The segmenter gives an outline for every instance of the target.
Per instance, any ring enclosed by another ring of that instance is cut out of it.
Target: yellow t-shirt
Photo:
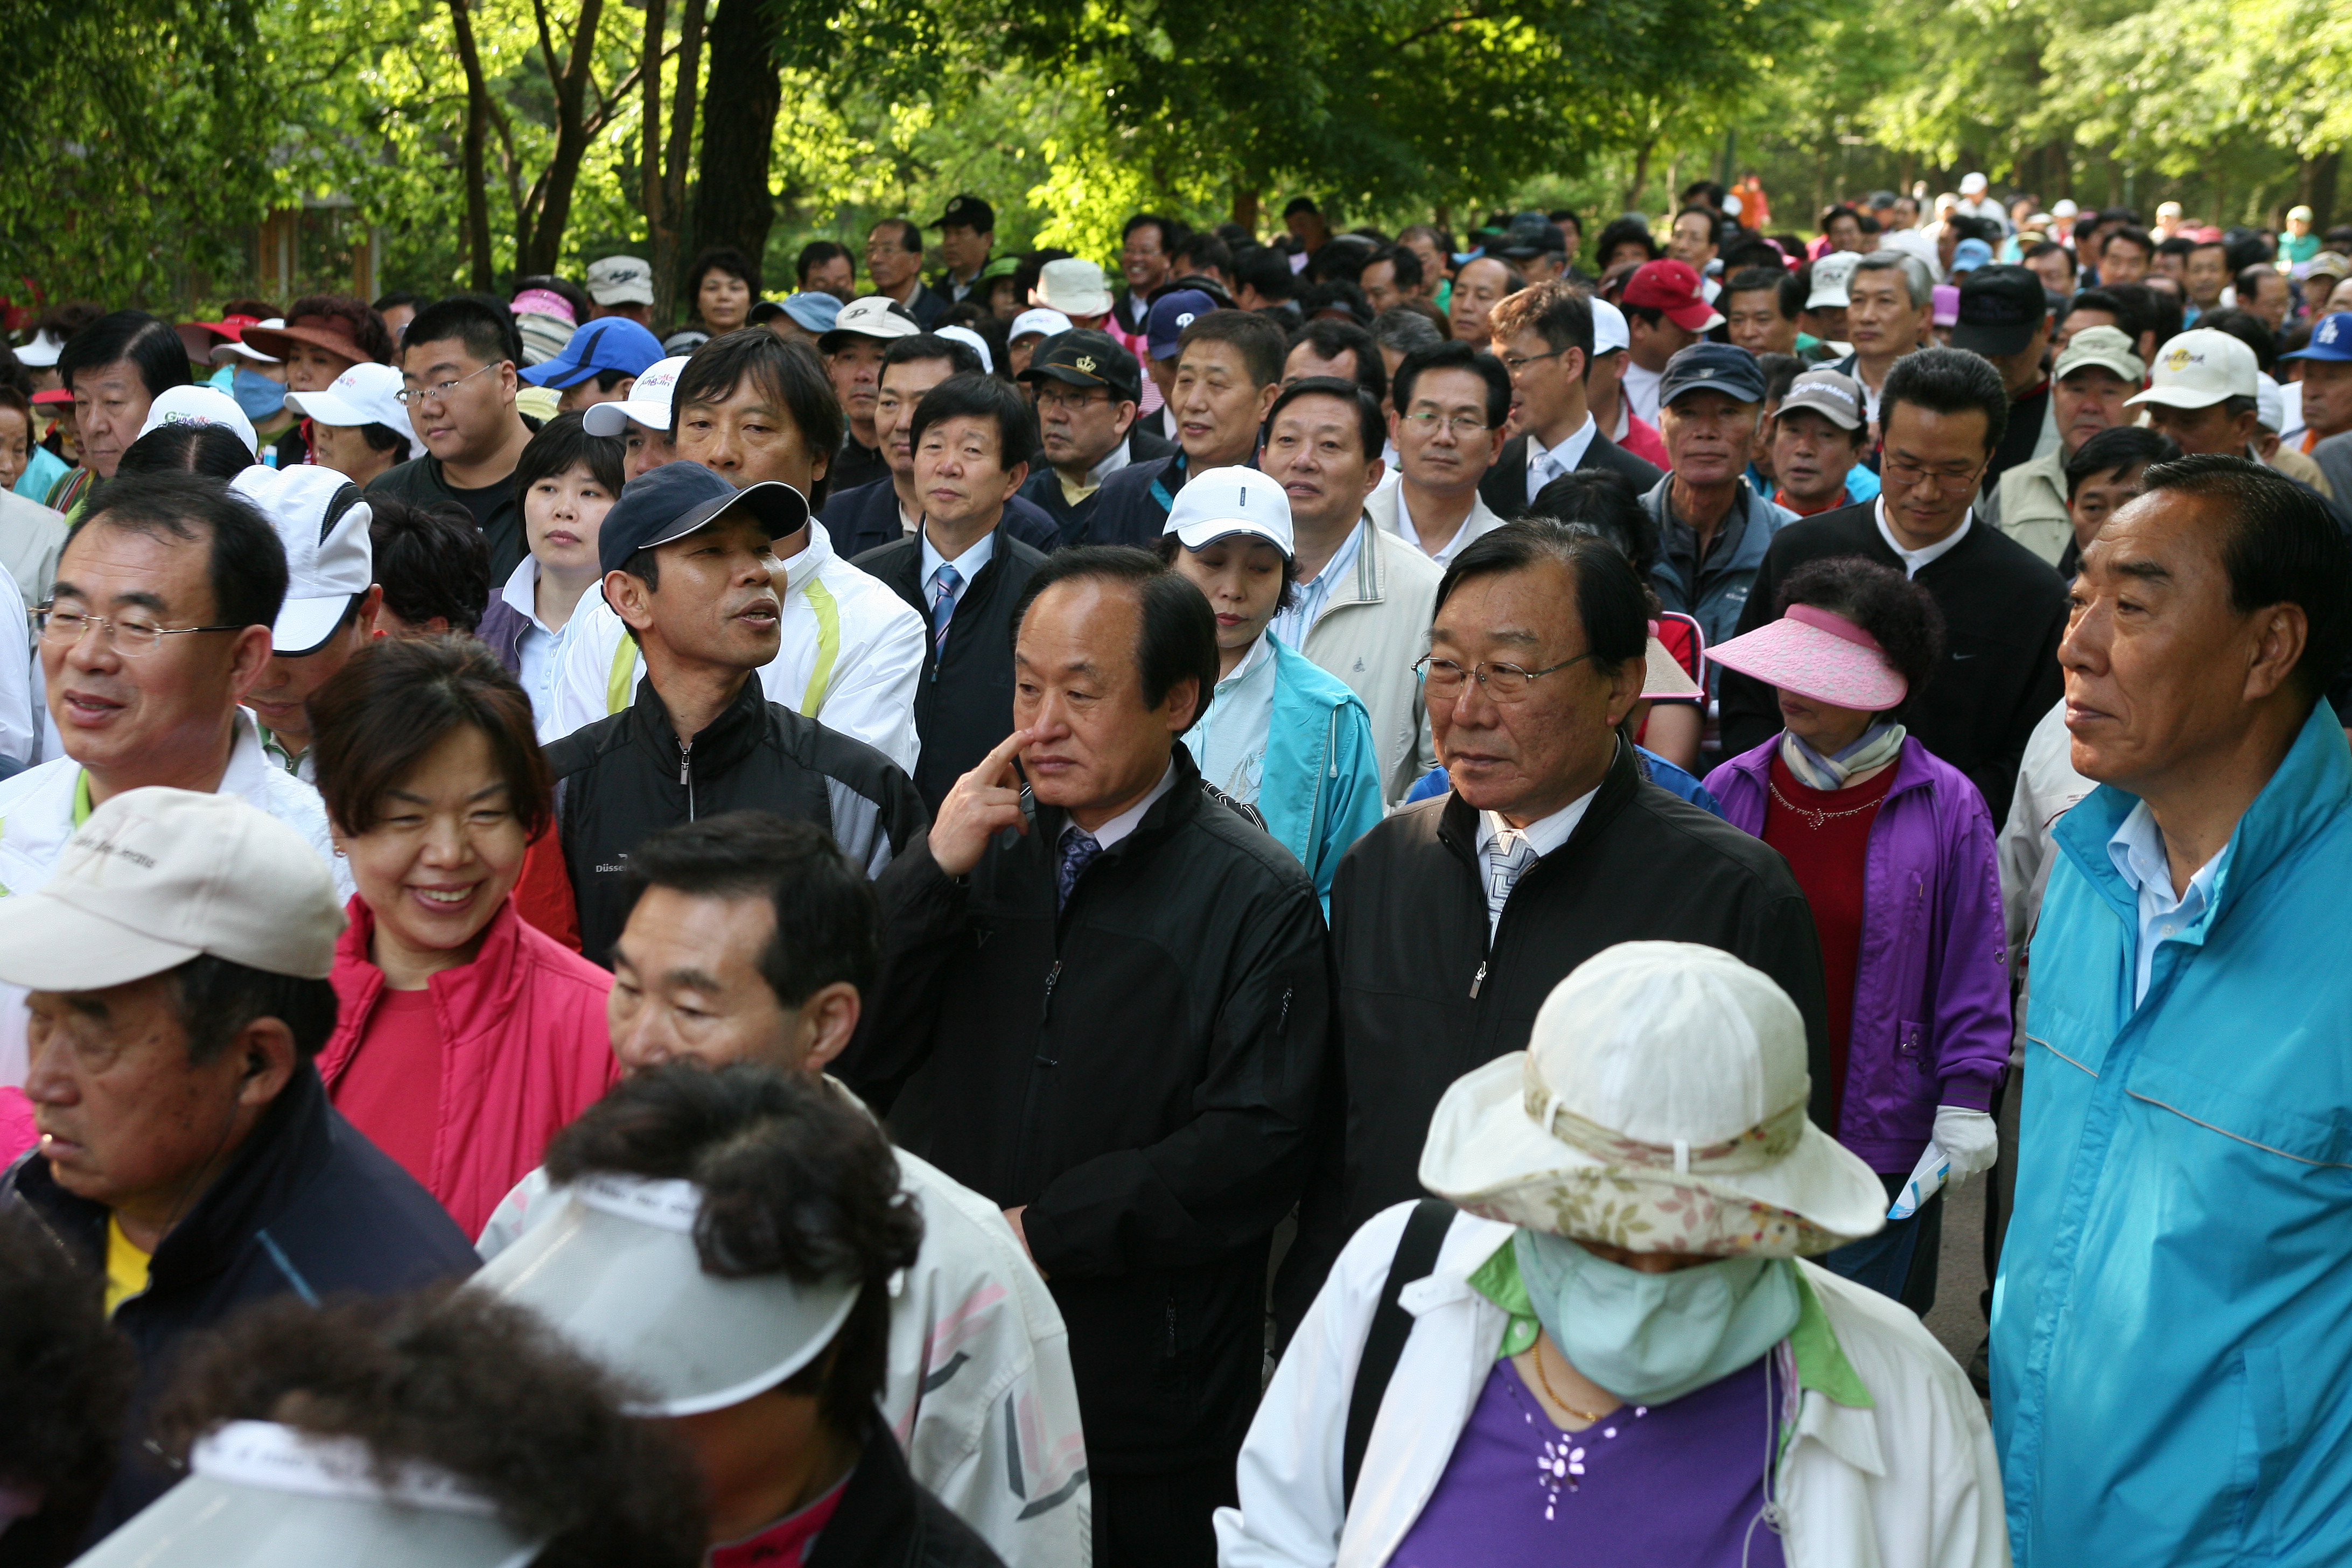
[[[131,1242],[115,1217],[109,1216],[104,1310],[110,1318],[123,1302],[143,1292],[148,1288],[152,1256]]]

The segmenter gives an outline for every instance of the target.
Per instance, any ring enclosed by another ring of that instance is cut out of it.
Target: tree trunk
[[[667,0],[645,0],[646,13],[639,79],[641,129],[639,182],[640,207],[647,222],[649,241],[657,237],[665,223],[664,194],[662,174],[662,68],[667,26]],[[656,321],[665,321],[667,318],[658,312],[665,291],[658,263],[654,264]]]
[[[2330,152],[2303,161],[2297,174],[2296,197],[2298,204],[2311,206],[2314,216],[2314,231],[2323,233],[2331,223],[2341,156],[2340,153]]]
[[[1634,169],[1621,206],[1621,213],[1637,210],[1639,201],[1647,185],[1651,160],[1655,143],[1654,136],[1643,141],[1636,151]]]
[[[1255,186],[1235,189],[1231,208],[1231,221],[1255,235],[1257,231],[1260,211],[1261,191]]]
[[[558,69],[543,3],[536,5],[543,63],[550,75],[556,105],[556,146],[541,184],[541,198],[518,245],[518,271],[525,275],[555,272],[580,168],[591,140],[587,126],[587,96],[603,0],[582,0],[569,59]]]
[[[695,216],[695,238],[698,247],[730,247],[742,252],[752,270],[752,292],[761,293],[760,268],[775,213],[768,180],[774,122],[780,107],[780,7],[759,0],[721,0],[710,26],[711,64]]]
[[[466,226],[471,261],[470,285],[476,292],[488,293],[495,288],[488,205],[486,158],[488,126],[488,95],[466,0],[448,0],[455,38],[467,84],[467,114],[462,146],[463,177],[466,187]]]
[[[661,178],[662,219],[652,226],[655,291],[654,321],[667,327],[677,322],[677,294],[684,265],[681,238],[685,227],[687,175],[700,92],[701,58],[707,0],[686,0],[678,54],[678,76],[674,91],[668,134],[668,149]]]

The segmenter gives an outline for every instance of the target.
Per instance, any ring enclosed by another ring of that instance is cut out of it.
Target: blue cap
[[[1767,399],[1766,377],[1755,355],[1732,344],[1701,342],[1682,349],[1671,358],[1663,374],[1658,391],[1659,405],[1666,408],[1685,394],[1699,390],[1717,391],[1739,402],[1760,405]]]
[[[800,292],[780,301],[763,300],[753,306],[748,315],[750,324],[761,325],[780,315],[786,316],[805,331],[819,335],[833,330],[843,308],[842,302],[835,295],[820,292]]]
[[[587,380],[601,371],[619,371],[633,376],[640,374],[664,356],[661,344],[646,328],[622,316],[598,319],[578,328],[553,359],[519,371],[520,379],[532,384],[565,389]]]
[[[805,499],[794,488],[778,481],[761,482],[739,490],[716,471],[693,461],[677,461],[648,471],[628,481],[599,527],[600,571],[607,573],[620,569],[638,552],[685,538],[740,504],[766,526],[772,539],[793,533],[807,522],[810,513]]]
[[[1146,334],[1150,357],[1156,361],[1172,358],[1179,351],[1181,333],[1196,317],[1218,309],[1213,297],[1200,289],[1183,289],[1165,293],[1154,300],[1150,310]]]
[[[1990,264],[1993,258],[1993,252],[1989,243],[1978,238],[1970,237],[1957,241],[1952,262],[1952,270],[1971,269]]]
[[[2324,317],[2314,325],[2308,345],[2304,349],[2279,355],[2282,360],[2317,360],[2336,362],[2352,361],[2352,312],[2337,312]]]

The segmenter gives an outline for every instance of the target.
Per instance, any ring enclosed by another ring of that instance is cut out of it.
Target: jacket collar
[[[1171,750],[1171,763],[1176,773],[1168,789],[1153,803],[1133,831],[1102,850],[1101,857],[1108,861],[1140,852],[1138,847],[1157,842],[1199,810],[1203,800],[1198,768],[1189,749],[1180,741]],[[1068,816],[1061,807],[1043,806],[1037,812],[1040,832],[1030,836],[1051,864]]]
[[[807,1568],[889,1568],[915,1562],[916,1535],[921,1530],[918,1490],[895,1440],[877,1415],[869,1420],[857,1463],[847,1481],[835,1511],[817,1539],[807,1561]]]
[[[473,961],[437,973],[429,978],[427,988],[443,1019],[496,1028],[511,1019],[523,983],[521,921],[511,890],[485,928],[481,946]],[[332,1086],[347,1067],[384,986],[384,975],[370,956],[375,919],[365,900],[354,895],[346,909],[350,922],[338,941],[335,979],[342,1010],[334,1036],[318,1060],[321,1081]]]
[[[1631,744],[1618,737],[1612,763],[1584,814],[1566,841],[1549,856],[1543,857],[1526,875],[1530,875],[1553,859],[1565,859],[1602,831],[1633,797],[1643,782]],[[1455,792],[1451,792],[1441,813],[1438,839],[1473,867],[1476,864],[1480,812]]]
[[[1721,529],[1733,534],[1727,543],[1718,544],[1699,566],[1700,574],[1753,570],[1760,566],[1773,533],[1763,525],[1779,508],[1743,480],[1735,487],[1733,506]],[[1661,567],[1680,575],[1673,535],[1677,529],[1686,533],[1693,531],[1673,514],[1671,501],[1672,473],[1666,474],[1642,500],[1659,525],[1662,538]]]
[[[1914,736],[1908,736],[1897,757],[1895,777],[1885,798],[1888,802],[1914,789],[1931,786],[1935,779],[1924,748]],[[1768,786],[1771,762],[1779,752],[1780,738],[1777,732],[1770,741],[1732,759],[1724,765],[1748,781],[1759,792]]]
[[[757,671],[749,672],[736,698],[694,739],[693,761],[698,771],[728,767],[749,752],[761,735],[765,720],[766,690]],[[666,769],[676,766],[680,745],[667,710],[650,678],[640,680],[633,704],[641,741],[652,747]]]

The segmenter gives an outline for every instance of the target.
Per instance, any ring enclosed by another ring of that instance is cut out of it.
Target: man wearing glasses
[[[1766,552],[1737,627],[1743,634],[1779,616],[1778,584],[1804,562],[1858,555],[1903,572],[1931,592],[1945,617],[1946,650],[1939,677],[1913,693],[1903,716],[1912,736],[1977,784],[1997,824],[2004,820],[2028,737],[2062,695],[2057,650],[2067,624],[2066,587],[2038,557],[1994,527],[1976,525],[1971,509],[2005,429],[2010,403],[2001,375],[1988,360],[1961,350],[1928,347],[1895,362],[1880,400],[1882,495],[1873,500],[1809,517],[1780,529]],[[1725,669],[1718,686],[1725,755],[1759,745],[1782,727],[1775,693],[1760,682]]]
[[[237,795],[298,830],[335,876],[340,898],[353,890],[346,865],[335,858],[319,794],[267,756],[254,715],[238,706],[267,671],[289,575],[278,533],[251,503],[215,482],[181,475],[130,476],[111,483],[63,551],[51,600],[40,616],[37,645],[48,715],[64,754],[0,783],[0,896],[23,897],[47,883],[68,840],[96,807],[122,792],[151,785]],[[23,992],[0,985],[0,1085],[22,1082],[26,1066]]]
[[[1040,429],[1044,461],[1020,491],[1056,523],[1064,543],[1081,541],[1104,480],[1132,463],[1173,455],[1174,444],[1137,428],[1142,381],[1139,362],[1116,338],[1099,330],[1076,329],[1057,334],[1040,344],[1030,366],[1018,378],[1031,386]]]
[[[1531,1020],[1555,984],[1585,959],[1622,941],[1673,941],[1717,947],[1766,972],[1791,996],[1806,1021],[1816,1092],[1830,1081],[1818,939],[1797,882],[1778,853],[1648,780],[1617,729],[1642,696],[1649,637],[1643,582],[1617,546],[1591,531],[1532,518],[1501,527],[1465,547],[1444,572],[1422,672],[1429,719],[1452,786],[1448,795],[1402,807],[1360,839],[1339,867],[1329,900],[1347,1106],[1343,1176],[1302,1203],[1300,1237],[1277,1284],[1277,1313],[1295,1321],[1346,1237],[1381,1208],[1422,1194],[1415,1166],[1440,1095],[1455,1077],[1527,1045]]]
[[[1443,568],[1468,544],[1502,525],[1503,521],[1480,496],[1480,487],[1505,447],[1504,433],[1513,395],[1511,376],[1498,358],[1463,342],[1444,342],[1411,352],[1399,363],[1391,385],[1391,440],[1398,452],[1398,480],[1377,488],[1365,501],[1373,526],[1395,534]]]
[[[369,486],[424,507],[453,500],[468,510],[490,547],[493,583],[510,575],[528,552],[513,473],[536,426],[516,409],[520,353],[510,319],[497,305],[478,297],[457,296],[427,307],[412,321],[400,348],[401,397],[425,453],[382,473]]]
[[[1587,383],[1593,365],[1594,316],[1587,296],[1565,281],[1556,279],[1525,289],[1496,304],[1486,322],[1494,353],[1505,365],[1520,406],[1520,433],[1505,444],[1480,489],[1487,507],[1506,520],[1521,516],[1546,482],[1573,470],[1600,468],[1622,474],[1637,494],[1649,490],[1663,476],[1657,468],[1619,447],[1598,425],[1589,407]]]

